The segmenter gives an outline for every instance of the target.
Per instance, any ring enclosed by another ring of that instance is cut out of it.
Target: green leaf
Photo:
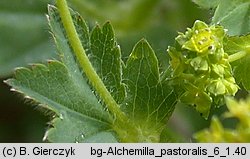
[[[240,36],[236,36],[226,37],[224,40],[224,48],[225,52],[226,52],[231,55],[232,54],[242,51],[247,50],[249,50],[250,46],[250,34],[248,35]]]
[[[79,83],[75,82],[76,75],[72,74],[61,62],[55,61],[49,61],[48,66],[37,64],[33,65],[31,70],[23,68],[19,69],[15,72],[15,79],[8,80],[7,83],[20,92],[24,94],[26,98],[31,99],[41,104],[39,105],[55,112],[60,119],[56,118],[53,122],[53,128],[49,130],[48,137],[52,142],[76,142],[76,138],[81,134],[84,134],[84,137],[81,142],[95,134],[108,131],[110,128],[109,122],[110,122],[108,113],[104,111],[102,105],[98,101],[92,92],[87,83],[83,78],[79,79]],[[64,131],[60,131],[63,127]]]
[[[115,40],[113,29],[110,23],[107,23],[101,28],[98,26],[95,27],[90,36],[89,30],[85,22],[82,18],[78,13],[72,11],[72,17],[74,21],[78,34],[91,62],[97,73],[104,83],[107,88],[111,93],[117,102],[122,101],[125,95],[125,88],[121,81],[122,68],[121,66],[122,62],[120,49]],[[63,39],[66,39],[66,36],[61,30],[63,27],[61,22],[55,21],[60,18],[58,13],[55,8],[51,7],[50,6],[49,11],[50,18],[55,19],[50,21],[51,28],[54,33],[56,33],[55,38],[57,42],[59,52],[62,53],[61,57],[65,64],[73,71],[77,69],[73,67],[75,62],[72,57],[74,56],[71,53],[71,48],[64,48],[69,44]],[[63,49],[67,49],[67,52],[63,52],[62,48]]]
[[[41,61],[52,57],[53,55],[54,49],[50,42],[49,38],[49,34],[47,31],[46,19],[44,15],[46,11],[46,6],[49,1],[40,0],[31,2],[30,0],[22,0],[24,1],[15,0],[11,1],[11,6],[9,0],[1,0],[0,5],[0,68],[0,76],[5,77],[11,75],[15,67],[20,66],[24,66],[30,63]],[[43,50],[43,52],[40,51]]]
[[[121,59],[121,51],[115,40],[114,34],[111,24],[107,23],[102,27],[96,26],[90,34],[89,30],[86,24],[79,14],[71,10],[71,16],[76,29],[84,49],[91,62],[88,68],[93,67],[115,100],[114,102],[117,106],[117,112],[120,114],[112,114],[112,107],[108,107],[107,103],[103,103],[106,91],[102,97],[96,88],[94,92],[95,85],[102,84],[102,82],[97,83],[92,79],[99,80],[99,78],[87,78],[84,72],[88,69],[77,62],[83,62],[76,58],[80,57],[73,50],[71,45],[75,46],[71,36],[65,32],[64,26],[70,22],[66,21],[63,25],[57,9],[53,6],[49,6],[48,11],[48,19],[61,61],[49,61],[48,65],[34,64],[31,69],[20,69],[16,71],[15,79],[8,80],[7,83],[15,89],[42,106],[55,112],[56,116],[51,123],[51,128],[45,133],[45,138],[52,142],[115,142],[119,141],[130,142],[156,142],[160,141],[161,132],[165,126],[167,120],[172,113],[177,100],[177,96],[169,85],[168,81],[161,81],[159,73],[158,61],[152,49],[145,40],[141,40],[134,48],[125,66]],[[60,9],[65,9],[66,4],[60,3]],[[66,27],[68,32],[72,30]],[[116,102],[120,103],[119,108]],[[70,26],[73,31],[74,26]],[[71,37],[70,42],[67,37]],[[112,118],[111,114],[116,118]],[[125,112],[123,113],[120,108]]]
[[[207,9],[214,8],[219,4],[219,0],[192,0],[192,1],[201,7]]]
[[[219,24],[223,26],[227,29],[228,29],[228,34],[231,35],[239,35],[246,34],[250,32],[250,11],[249,13],[250,7],[250,1],[248,0],[220,0],[220,2],[215,12],[213,19],[213,23],[215,24]]]
[[[34,65],[32,70],[24,69],[18,70],[16,73],[15,79],[9,80],[7,83],[17,90],[23,93],[52,111],[56,112],[57,116],[52,122],[52,128],[45,134],[49,141],[54,142],[115,142],[116,138],[111,130],[112,120],[108,112],[104,108],[89,85],[75,58],[62,25],[57,9],[53,6],[49,6],[49,22],[57,47],[62,63],[57,61],[50,61],[47,67],[43,65]],[[78,14],[72,11],[72,14],[77,30],[82,32],[81,37],[84,46],[89,47],[89,33],[85,23]]]
[[[250,77],[249,73],[250,63],[250,35],[245,35],[247,36],[243,36],[237,37],[239,36],[230,37],[226,38],[224,47],[225,51],[226,52],[232,55],[232,54],[240,52],[248,54],[246,57],[242,58],[239,60],[232,63],[234,73],[234,77],[235,77],[237,83],[242,83],[243,87],[248,90],[250,90]]]
[[[97,73],[104,83],[107,88],[114,98],[119,104],[123,100],[125,96],[125,88],[124,84],[121,83],[122,67],[121,63],[122,64],[120,48],[117,44],[115,40],[113,29],[110,23],[108,21],[105,25],[104,23],[103,29],[98,26],[96,26],[93,30],[91,36],[91,52],[90,50],[91,54],[89,52],[89,58]]]
[[[137,43],[127,61],[126,66],[124,70],[124,82],[127,87],[127,96],[123,104],[122,108],[129,115],[131,119],[136,121],[140,124],[154,127],[154,128],[165,122],[167,118],[169,118],[173,110],[176,101],[176,97],[171,88],[165,83],[161,83],[159,77],[159,73],[158,62],[154,52],[147,42],[144,39]]]
[[[74,79],[74,81],[80,85],[82,80],[84,80],[80,67],[76,61],[74,56],[73,51],[69,43],[58,12],[56,8],[52,6],[48,6],[48,12],[49,16],[48,18],[49,24],[53,34],[52,34],[54,38],[57,48],[60,57],[62,61],[67,67],[71,75]],[[87,47],[89,43],[89,36],[88,29],[84,21],[82,23],[78,25],[77,22],[79,21],[75,21],[76,25],[78,26],[79,30],[81,29],[85,36],[82,36],[82,43]],[[74,19],[79,19],[79,15],[75,13],[72,12]]]
[[[93,143],[117,142],[117,140],[114,135],[109,129],[109,125],[103,122],[94,119],[90,119],[87,117],[82,117],[82,115],[80,115],[74,112],[64,112],[61,118],[56,118],[50,123],[52,124],[54,128],[49,129],[45,134],[44,139],[47,139],[48,141],[59,142],[78,142],[76,143],[82,142]],[[58,133],[58,132],[64,132],[59,134]]]

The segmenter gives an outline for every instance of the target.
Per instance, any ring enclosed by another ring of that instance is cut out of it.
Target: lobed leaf
[[[20,69],[16,71],[15,78],[7,81],[10,86],[37,102],[42,106],[55,112],[57,116],[52,120],[50,129],[46,132],[45,137],[49,142],[106,142],[129,141],[140,142],[144,141],[153,142],[160,141],[160,136],[166,121],[170,116],[174,109],[177,99],[176,95],[172,90],[167,81],[161,81],[159,73],[158,61],[152,49],[145,40],[141,40],[134,48],[125,66],[121,59],[121,51],[115,40],[113,29],[110,23],[106,23],[103,27],[96,26],[91,33],[85,22],[79,14],[71,10],[71,15],[78,34],[84,48],[95,70],[115,100],[119,103],[121,108],[129,118],[129,121],[117,121],[111,117],[105,105],[89,83],[75,56],[72,48],[69,42],[57,9],[52,6],[48,6],[48,19],[61,61],[49,61],[48,65],[34,64],[31,69]],[[116,139],[119,135],[120,140]]]
[[[124,82],[127,87],[127,96],[122,106],[122,109],[129,114],[130,118],[140,123],[151,125],[155,127],[160,126],[157,124],[161,124],[169,118],[173,110],[176,101],[176,97],[171,88],[165,83],[160,82],[159,74],[158,61],[152,49],[144,39],[137,43],[129,57],[127,61],[126,66],[124,70]]]
[[[116,141],[116,138],[111,131],[111,122],[112,120],[108,112],[104,110],[104,108],[89,85],[88,82],[78,64],[75,58],[71,47],[68,41],[57,10],[54,6],[49,6],[49,22],[57,47],[62,62],[54,61],[50,61],[47,67],[43,65],[34,65],[33,70],[23,69],[16,72],[15,79],[11,79],[7,83],[17,90],[32,98],[34,100],[57,113],[57,117],[52,122],[52,127],[47,131],[46,136],[50,142],[112,142]],[[78,14],[72,11],[72,14],[75,24],[85,48],[87,50],[90,42],[88,30],[85,23]]]
[[[97,73],[99,76],[103,81],[105,85],[114,98],[118,103],[122,102],[125,96],[125,88],[124,84],[121,83],[122,77],[121,78],[122,72],[122,64],[120,47],[117,44],[115,40],[113,29],[110,23],[108,22],[101,28],[97,25],[93,30],[91,36],[91,53],[88,54],[90,60],[92,64],[95,68]]]
[[[92,143],[117,142],[117,140],[112,131],[107,123],[93,119],[89,118],[90,117],[80,115],[74,112],[63,112],[60,118],[56,118],[50,123],[54,126],[51,128],[45,133],[44,139],[50,141],[63,143],[61,142],[74,142],[78,143],[83,142]],[[59,132],[64,132],[62,133],[57,133]]]
[[[90,137],[90,136],[99,132],[108,130],[110,129],[109,124],[110,120],[109,115],[106,111],[103,110],[102,105],[98,101],[87,84],[86,81],[82,80],[80,85],[74,81],[74,78],[68,69],[61,62],[55,61],[50,61],[48,66],[37,64],[33,65],[31,70],[23,68],[19,69],[15,72],[15,79],[11,79],[6,82],[20,92],[24,94],[28,98],[30,98],[37,102],[42,104],[42,106],[55,112],[60,119],[61,119],[59,123],[58,118],[54,119],[55,123],[53,126],[52,130],[49,130],[48,137],[52,142],[60,142],[56,139],[58,138],[50,137],[51,133],[59,138],[63,135],[64,140],[60,141],[61,142],[75,142],[75,139],[77,136],[72,135],[80,132],[86,135],[84,137],[82,140],[84,143],[84,139]],[[60,127],[63,127],[69,131],[60,131]],[[75,122],[77,118],[79,121]]]
[[[89,30],[85,22],[80,15],[76,12],[72,12],[72,17],[78,34],[81,40],[83,46],[86,51],[91,62],[97,73],[104,83],[107,88],[118,102],[123,100],[125,93],[125,88],[121,81],[122,68],[121,67],[122,62],[120,49],[115,40],[113,29],[110,23],[107,23],[101,28],[98,26],[95,27],[90,35]],[[54,35],[61,57],[64,62],[73,72],[79,68],[74,59],[72,53],[72,49],[68,43],[67,38],[63,29],[63,26],[60,20],[59,14],[55,8],[51,6],[49,9],[50,24]],[[65,52],[61,49],[66,49],[69,50]]]

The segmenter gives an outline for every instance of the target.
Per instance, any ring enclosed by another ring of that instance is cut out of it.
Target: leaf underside
[[[53,122],[53,128],[47,131],[49,141],[54,142],[75,142],[75,138],[81,134],[84,134],[84,138],[80,141],[84,142],[84,139],[89,137],[93,134],[96,134],[100,132],[107,131],[111,128],[109,128],[108,114],[103,111],[102,107],[94,96],[87,84],[83,81],[81,85],[77,85],[67,69],[63,63],[56,61],[50,61],[47,66],[39,64],[33,65],[31,71],[30,69],[22,68],[18,69],[15,73],[15,79],[8,80],[7,83],[20,92],[25,94],[28,99],[30,98],[35,100],[37,102],[41,103],[42,106],[51,110],[55,112],[60,119],[56,118]],[[60,131],[60,127],[64,127],[65,131]],[[56,140],[58,139],[64,139],[62,140]],[[57,136],[56,138],[52,136]],[[78,122],[75,121],[78,119]]]
[[[20,92],[21,92],[48,108],[53,110],[57,114],[57,118],[52,121],[53,128],[49,129],[46,133],[47,137],[50,142],[93,142],[90,140],[93,135],[98,136],[98,134],[109,133],[103,141],[107,142],[113,142],[115,137],[112,135],[110,123],[111,119],[107,111],[105,111],[89,85],[87,80],[84,78],[83,73],[79,68],[79,66],[73,55],[72,49],[69,45],[56,8],[49,6],[49,21],[58,50],[62,62],[56,61],[49,61],[48,66],[38,64],[33,66],[32,70],[24,69],[18,69],[15,74],[15,79],[8,80],[7,83]],[[60,120],[57,119],[61,116]],[[63,131],[59,130],[66,129]]]
[[[19,92],[24,94],[28,98],[40,103],[39,105],[56,113],[56,117],[51,122],[51,126],[45,134],[45,138],[51,142],[120,142],[115,131],[113,129],[114,120],[106,109],[105,105],[89,83],[90,83],[81,69],[75,57],[62,24],[58,11],[54,6],[48,6],[48,17],[49,23],[57,48],[59,57],[61,61],[51,60],[46,65],[40,64],[33,64],[30,69],[24,68],[17,69],[15,73],[15,79],[11,79],[6,82]],[[140,127],[145,127],[149,129],[162,128],[174,109],[177,97],[167,82],[161,82],[159,73],[158,62],[153,50],[145,40],[138,42],[125,65],[121,59],[121,51],[115,40],[113,29],[109,21],[101,27],[97,25],[94,29],[90,32],[85,22],[79,14],[71,10],[72,18],[78,34],[84,48],[95,70],[115,100],[119,103],[121,108],[131,120],[134,123]]]

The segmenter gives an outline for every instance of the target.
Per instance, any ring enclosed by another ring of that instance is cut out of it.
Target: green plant
[[[51,111],[53,118],[50,129],[45,134],[45,139],[51,142],[165,142],[170,141],[170,136],[166,135],[167,128],[166,123],[172,114],[178,101],[195,106],[196,110],[204,117],[208,117],[212,105],[218,107],[224,104],[224,97],[235,95],[239,88],[250,89],[249,80],[247,73],[247,68],[249,64],[250,35],[238,36],[248,33],[250,28],[248,23],[244,24],[242,22],[250,19],[240,19],[239,17],[248,17],[249,13],[242,10],[250,8],[250,2],[241,0],[233,0],[225,6],[224,0],[218,1],[210,1],[209,6],[216,9],[212,24],[208,25],[200,21],[196,21],[193,27],[177,36],[175,45],[167,49],[171,59],[169,68],[160,73],[158,60],[152,48],[145,39],[140,40],[135,46],[126,63],[122,60],[120,48],[116,41],[110,22],[105,23],[101,28],[98,24],[91,32],[83,19],[77,12],[68,9],[66,0],[57,0],[57,8],[50,5],[48,9],[48,20],[58,51],[60,61],[50,59],[47,64],[34,64],[29,68],[20,68],[15,71],[15,78],[6,81],[14,90],[23,94],[26,98],[36,102],[42,109]],[[207,1],[197,0],[197,4],[208,6]],[[242,24],[241,27],[235,27],[234,23]],[[224,28],[228,29],[227,33]]]
[[[238,121],[236,126],[235,129],[225,128],[224,129],[221,123],[217,117],[213,117],[210,128],[202,131],[195,134],[195,138],[200,142],[235,142],[233,143],[242,142],[249,142],[250,140],[250,134],[249,130],[250,126],[250,121],[249,117],[250,109],[250,100],[249,98],[245,100],[236,101],[230,98],[228,98],[226,103],[229,110],[229,111],[222,115],[226,118],[236,118]]]

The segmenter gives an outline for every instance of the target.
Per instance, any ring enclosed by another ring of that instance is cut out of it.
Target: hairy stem
[[[119,106],[106,88],[104,84],[100,78],[97,74],[89,60],[82,45],[75,28],[66,0],[57,0],[57,5],[62,22],[64,27],[66,31],[67,37],[73,49],[75,55],[80,65],[80,66],[84,71],[87,77],[91,82],[93,86],[107,106],[109,110],[112,114],[117,120],[125,122],[129,120],[128,119],[126,115],[120,110]]]

